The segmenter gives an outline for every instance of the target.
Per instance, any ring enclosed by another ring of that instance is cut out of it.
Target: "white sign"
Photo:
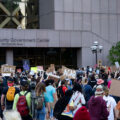
[[[115,62],[116,68],[119,68],[119,63],[117,62]]]
[[[1,73],[15,73],[16,66],[4,65],[2,65],[1,68]]]
[[[76,71],[65,67],[63,66],[62,68],[63,72],[63,76],[65,76],[69,78],[70,79],[75,79],[76,77]]]

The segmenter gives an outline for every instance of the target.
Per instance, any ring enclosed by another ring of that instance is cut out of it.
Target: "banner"
[[[76,77],[76,71],[68,68],[64,66],[62,66],[63,76],[65,76],[69,78],[70,79],[75,79]]]
[[[28,59],[23,59],[23,69],[25,72],[29,72],[30,70],[30,63]]]
[[[119,96],[120,98],[120,80],[112,79],[111,85],[109,93],[111,94],[109,95]]]

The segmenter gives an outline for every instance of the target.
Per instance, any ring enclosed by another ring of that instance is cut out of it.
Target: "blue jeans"
[[[53,109],[51,108],[50,114],[50,118],[54,117],[53,116]]]
[[[37,115],[36,113],[37,120],[45,120],[46,110],[45,111],[45,106],[41,109],[43,110],[37,110]]]

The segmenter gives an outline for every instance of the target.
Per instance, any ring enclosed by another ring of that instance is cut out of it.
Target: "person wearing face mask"
[[[5,87],[3,90],[1,98],[1,106],[2,110],[6,109],[7,110],[13,109],[12,108],[15,94],[19,93],[19,89],[15,87],[14,86],[14,81],[10,76],[7,81],[7,83],[8,87]]]

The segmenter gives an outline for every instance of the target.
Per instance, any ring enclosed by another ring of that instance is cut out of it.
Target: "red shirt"
[[[66,85],[65,87],[64,85],[62,88],[64,95],[67,89]]]

